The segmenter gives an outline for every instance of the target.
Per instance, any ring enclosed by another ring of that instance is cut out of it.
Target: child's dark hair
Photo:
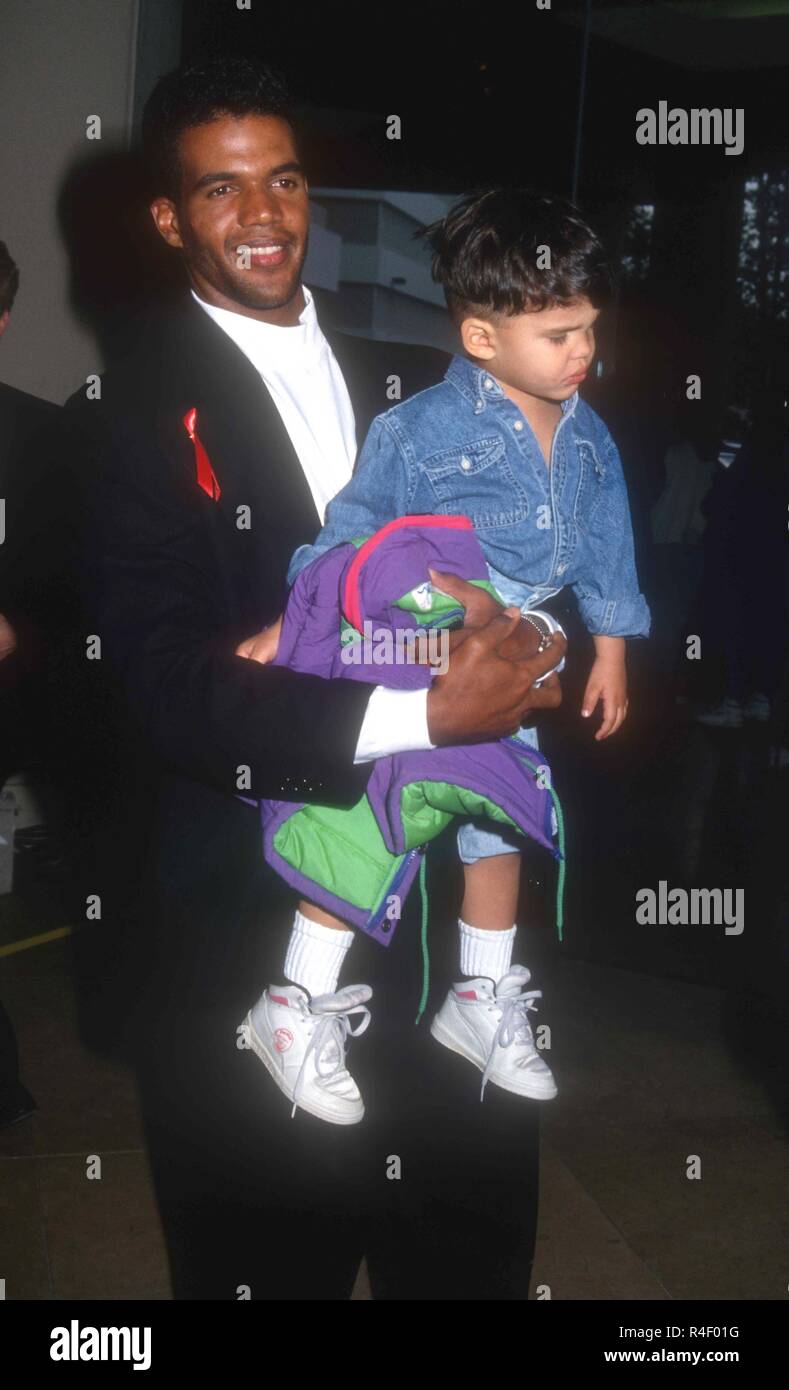
[[[180,183],[178,148],[179,138],[185,130],[229,115],[238,118],[251,115],[280,117],[292,125],[292,101],[284,79],[279,72],[253,59],[238,55],[220,55],[172,72],[159,79],[145,106],[142,121],[142,147],[152,193],[176,198]]]
[[[457,325],[470,314],[515,314],[566,305],[585,295],[598,310],[606,307],[613,295],[613,278],[601,242],[571,202],[521,187],[498,187],[469,193],[442,219],[428,226],[423,234],[433,251],[432,276],[443,287],[450,315]]]

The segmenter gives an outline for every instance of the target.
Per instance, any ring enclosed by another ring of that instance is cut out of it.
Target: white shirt
[[[297,325],[282,327],[263,322],[245,315],[207,304],[194,296],[209,316],[227,333],[258,371],[278,410],[299,459],[322,524],[328,503],[351,478],[357,448],[353,410],[342,372],[319,325],[312,295],[304,286],[305,305]]]
[[[350,398],[340,368],[319,325],[312,295],[304,285],[305,306],[296,325],[285,327],[274,325],[206,303],[191,291],[196,302],[238,346],[260,375],[277,408],[303,470],[322,525],[329,500],[351,479],[356,451],[355,422]],[[358,740],[355,759],[356,764],[402,751],[432,748],[427,726],[427,691],[394,691],[378,685],[371,695]]]

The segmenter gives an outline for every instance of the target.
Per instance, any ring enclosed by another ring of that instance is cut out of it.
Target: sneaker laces
[[[483,1072],[480,1099],[483,1100],[488,1077],[494,1061],[494,1057],[497,1047],[506,1048],[517,1042],[528,1043],[534,1048],[534,1040],[528,1016],[529,1011],[536,1011],[535,999],[542,997],[542,990],[521,991],[516,994],[496,997],[496,1005],[502,1009],[502,1016],[492,1040],[490,1052]]]
[[[315,1053],[315,1068],[319,1079],[323,1081],[349,1074],[344,1066],[344,1050],[347,1037],[357,1037],[364,1033],[369,1025],[371,1017],[369,1009],[363,1004],[355,1004],[346,1009],[318,1015],[319,1020],[306,1049],[294,1088],[294,1101],[291,1118],[295,1117],[300,1091],[303,1085],[305,1067],[310,1056]],[[351,1015],[363,1014],[358,1028],[354,1030],[349,1022]],[[321,1062],[328,1053],[332,1054],[327,1070],[321,1070]]]

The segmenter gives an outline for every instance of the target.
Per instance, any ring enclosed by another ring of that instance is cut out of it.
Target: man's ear
[[[497,347],[495,327],[489,321],[471,316],[462,320],[459,331],[464,350],[469,356],[482,360],[488,360],[495,356]]]
[[[10,310],[5,310],[0,317],[0,336],[3,334],[8,324],[10,316]]]
[[[183,248],[183,242],[179,230],[177,212],[174,202],[168,198],[162,197],[156,199],[150,206],[150,212],[159,233],[168,245],[177,248]]]

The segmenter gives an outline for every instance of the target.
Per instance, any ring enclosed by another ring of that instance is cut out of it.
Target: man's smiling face
[[[228,116],[185,130],[179,138],[180,189],[177,199],[157,198],[150,208],[158,229],[168,244],[182,249],[192,288],[208,303],[276,324],[295,324],[304,305],[300,279],[308,244],[309,207],[307,186],[289,123],[278,116]]]

